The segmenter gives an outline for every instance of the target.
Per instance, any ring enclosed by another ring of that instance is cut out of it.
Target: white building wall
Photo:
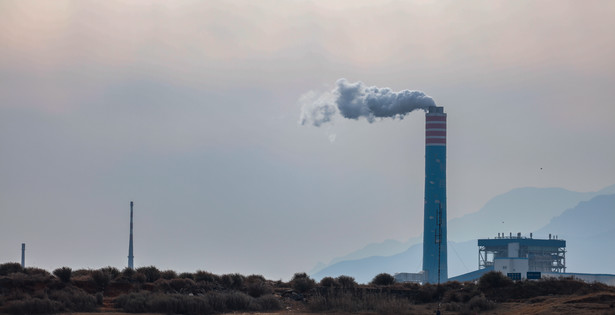
[[[529,264],[527,258],[498,258],[494,260],[494,270],[500,272],[505,275],[509,273],[521,273],[521,278],[524,279],[527,277],[527,273],[529,270]]]

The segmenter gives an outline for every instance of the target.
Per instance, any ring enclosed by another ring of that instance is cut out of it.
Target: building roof
[[[550,247],[566,247],[566,241],[559,239],[542,239],[520,238],[497,238],[493,239],[478,239],[478,246],[506,246],[510,243],[518,243],[522,246],[527,246]]]

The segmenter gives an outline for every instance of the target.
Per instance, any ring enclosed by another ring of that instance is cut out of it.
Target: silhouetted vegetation
[[[62,267],[54,270],[53,273],[61,281],[66,283],[70,282],[70,281],[72,274],[72,269],[68,267]]]
[[[380,273],[374,277],[370,283],[370,284],[375,285],[386,286],[391,285],[395,283],[395,280],[393,276],[387,273]]]
[[[340,287],[345,288],[354,288],[358,285],[354,278],[349,276],[342,275],[338,277],[337,276],[336,280]]]
[[[157,280],[161,277],[161,273],[160,272],[156,267],[152,266],[149,266],[145,267],[141,267],[136,269],[136,272],[139,273],[143,274],[145,277],[145,281],[148,282],[153,282]]]
[[[217,292],[205,295],[195,296],[176,294],[166,294],[147,292],[131,293],[117,297],[114,301],[116,307],[127,312],[136,313],[148,312],[174,314],[211,314],[238,311],[271,311],[281,309],[281,305],[278,299],[271,296],[265,296],[258,298],[254,298],[241,292],[235,291],[228,292]]]
[[[214,314],[226,312],[267,312],[297,305],[314,312],[335,312],[391,314],[412,314],[426,311],[416,305],[441,305],[443,311],[468,314],[497,309],[498,303],[525,301],[532,303],[539,302],[556,295],[583,296],[597,292],[606,293],[599,301],[615,296],[615,288],[600,284],[589,284],[571,279],[545,279],[537,281],[513,281],[499,273],[489,272],[476,282],[447,282],[440,285],[408,283],[395,283],[390,274],[378,274],[369,285],[360,285],[350,276],[325,277],[318,284],[305,273],[296,273],[288,283],[268,280],[261,275],[226,274],[221,276],[205,271],[178,274],[172,270],[160,271],[153,266],[122,270],[112,267],[96,269],[81,269],[74,271],[67,267],[57,268],[52,274],[40,268],[23,268],[17,263],[0,264],[0,313],[17,314],[48,314],[60,312],[92,312],[104,305],[108,308],[111,304],[121,311],[178,314]]]
[[[316,283],[313,279],[312,279],[305,273],[295,273],[290,283],[293,289],[301,293],[304,293],[310,290],[315,287]]]
[[[10,262],[8,263],[4,263],[0,265],[0,276],[5,276],[14,273],[19,272],[23,272],[23,269],[20,263]]]

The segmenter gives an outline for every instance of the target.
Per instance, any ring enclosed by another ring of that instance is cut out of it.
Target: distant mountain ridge
[[[571,230],[570,226],[576,222],[582,222],[578,229],[589,229],[597,232],[587,231],[581,239],[568,240],[569,248],[581,253],[581,248],[595,248],[596,246],[584,245],[582,239],[592,240],[597,245],[605,238],[597,239],[596,233],[604,233],[605,237],[615,236],[615,231],[608,228],[612,221],[610,215],[615,215],[615,206],[610,208],[609,198],[601,195],[615,195],[615,184],[596,192],[580,193],[558,188],[520,188],[492,198],[480,211],[449,221],[449,276],[450,277],[477,269],[477,250],[476,239],[494,237],[497,233],[520,232],[526,235],[533,231],[535,238],[546,238],[549,233],[560,235],[560,238],[565,238]],[[371,244],[344,257],[360,257],[353,259],[339,260],[310,274],[318,280],[325,276],[349,275],[355,277],[359,282],[368,281],[376,274],[382,272],[419,272],[422,259],[422,243],[415,243],[404,251],[391,255],[379,255],[378,244]],[[600,225],[601,229],[593,229],[586,219],[579,219],[580,213],[585,213],[588,218],[604,218]],[[589,264],[573,257],[569,268],[588,271]],[[609,270],[609,267],[594,264],[591,270]],[[418,242],[420,238],[414,238],[405,243],[413,241]],[[361,257],[371,252],[375,255]],[[462,242],[450,242],[452,240]]]
[[[477,212],[453,219],[448,222],[448,239],[461,242],[466,240],[490,237],[494,237],[499,233],[507,234],[520,232],[526,234],[537,230],[549,223],[552,218],[561,214],[565,210],[573,207],[582,201],[587,201],[598,195],[615,194],[615,184],[596,192],[581,193],[559,188],[518,188],[492,198]]]
[[[615,261],[615,251],[612,243],[615,238],[615,194],[597,196],[588,201],[581,202],[573,208],[566,210],[560,215],[552,219],[550,223],[536,232],[543,234],[551,233],[558,235],[558,239],[566,239],[568,252],[566,257],[567,271],[572,272],[615,273],[615,265],[611,262]]]

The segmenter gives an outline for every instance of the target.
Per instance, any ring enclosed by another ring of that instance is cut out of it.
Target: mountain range
[[[615,235],[615,189],[615,184],[596,192],[581,193],[558,188],[518,188],[493,198],[479,211],[448,221],[448,273],[449,277],[476,270],[478,264],[477,239],[495,237],[498,233],[513,234],[520,232],[527,237],[531,232],[535,238],[547,238],[549,233],[567,240],[567,271],[593,273],[615,273],[611,263],[615,258],[615,253],[607,249],[608,243]],[[337,258],[327,265],[323,264],[311,272],[312,277],[318,280],[326,276],[350,275],[361,283],[369,282],[377,273],[414,272],[421,270],[422,256],[422,245],[420,236],[404,242],[390,240],[380,243],[371,244],[345,256]]]

